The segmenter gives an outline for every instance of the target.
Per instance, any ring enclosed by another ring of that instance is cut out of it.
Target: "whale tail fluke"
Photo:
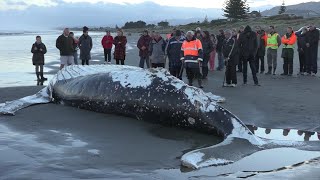
[[[50,101],[49,93],[48,92],[48,88],[46,87],[37,93],[33,95],[29,96],[19,99],[13,101],[9,101],[5,103],[0,104],[0,114],[7,115],[15,115],[15,112],[19,110],[27,107],[32,105],[39,104],[49,103]]]
[[[183,166],[194,169],[198,169],[203,167],[214,166],[225,165],[233,163],[239,160],[256,152],[263,150],[264,149],[256,145],[251,144],[248,140],[239,138],[230,137],[226,139],[221,143],[216,145],[192,151],[183,155],[181,159],[181,162]]]

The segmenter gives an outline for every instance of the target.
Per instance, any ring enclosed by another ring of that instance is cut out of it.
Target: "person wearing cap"
[[[202,45],[200,40],[195,38],[194,36],[194,32],[192,31],[188,31],[186,35],[186,39],[183,43],[181,49],[181,59],[184,63],[185,64],[188,81],[188,83],[191,87],[193,84],[193,80],[194,78],[198,79],[198,82],[199,88],[203,88],[202,83],[202,76],[200,67],[203,60],[203,50]]]
[[[111,35],[110,31],[106,31],[106,34],[101,41],[101,43],[104,49],[105,63],[111,64],[111,51],[113,46],[113,42],[114,40],[112,36]]]
[[[168,56],[169,62],[169,68],[170,74],[182,80],[182,62],[180,61],[181,55],[180,50],[181,52],[182,43],[183,43],[185,39],[182,36],[182,34],[180,30],[176,30],[176,31],[174,34],[173,38],[170,39],[167,45],[167,49],[166,51]]]
[[[74,63],[74,42],[73,38],[69,36],[70,32],[69,28],[65,28],[62,35],[59,36],[56,41],[56,46],[58,50],[59,48],[60,54],[60,70],[66,66],[73,65]]]
[[[149,52],[149,47],[152,40],[152,39],[149,35],[148,30],[144,30],[143,34],[142,35],[139,39],[137,44],[138,50],[139,48],[139,52],[140,60],[139,67],[144,68],[144,64],[146,64],[147,68],[150,68],[151,64],[150,65]]]
[[[90,54],[93,45],[92,40],[92,39],[88,34],[88,32],[89,28],[85,26],[84,28],[83,26],[83,34],[79,39],[80,58],[82,61],[82,65],[89,65],[89,61],[91,58],[91,52]]]

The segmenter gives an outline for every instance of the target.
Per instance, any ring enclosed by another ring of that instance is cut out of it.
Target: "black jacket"
[[[256,55],[258,47],[257,36],[255,32],[253,32],[250,26],[246,26],[244,30],[245,31],[241,33],[239,37],[239,44],[240,52],[241,56],[245,57],[254,56]]]
[[[319,41],[319,30],[316,29],[312,31],[308,31],[306,34],[306,43],[309,43],[310,45],[310,47],[318,47]]]
[[[258,57],[263,57],[265,56],[266,48],[266,40],[265,36],[267,36],[264,30],[263,30],[259,32],[257,32],[258,45],[257,54]]]
[[[182,36],[178,42],[175,37],[174,37],[170,39],[167,45],[167,53],[169,60],[169,65],[171,68],[176,67],[181,67],[182,64],[180,59],[181,57],[181,51],[182,43],[183,43],[185,39]]]
[[[233,37],[229,39],[224,41],[222,48],[223,55],[226,60],[229,59],[228,62],[229,65],[237,65],[238,63],[239,50],[237,40],[237,39]]]
[[[213,49],[213,44],[211,40],[209,39],[211,38],[202,38],[201,41],[203,49],[203,54],[204,58],[206,57],[210,57],[210,53],[212,52],[214,48]]]
[[[297,36],[297,42],[298,48],[298,52],[301,53],[305,52],[306,46],[306,34],[300,34],[298,35]]]
[[[216,48],[217,52],[221,52],[222,51],[222,47],[225,39],[225,35],[224,34],[220,34],[218,35],[217,36],[217,47]]]
[[[56,41],[56,46],[60,51],[60,55],[63,56],[72,56],[74,53],[74,42],[73,38],[69,36],[67,37],[62,34],[62,35],[59,36]]]

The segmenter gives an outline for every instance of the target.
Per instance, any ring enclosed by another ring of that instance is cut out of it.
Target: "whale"
[[[164,125],[189,129],[222,137],[223,141],[220,143],[212,146],[196,149],[186,153],[181,156],[181,164],[186,167],[196,169],[209,166],[215,166],[233,163],[249,155],[262,150],[280,147],[295,147],[299,149],[318,151],[318,142],[304,142],[276,140],[271,140],[258,137],[236,116],[221,105],[227,100],[223,97],[206,92],[199,88],[187,85],[183,81],[172,76],[167,70],[162,68],[152,69],[143,69],[138,67],[128,66],[106,65],[94,65],[88,66],[75,65],[66,67],[59,71],[51,80],[48,85],[37,93],[33,95],[0,104],[0,114],[7,115],[14,115],[19,110],[35,104],[54,103],[70,106],[100,113],[115,114]]]

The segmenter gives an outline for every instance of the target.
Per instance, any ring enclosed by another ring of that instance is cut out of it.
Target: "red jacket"
[[[113,45],[113,38],[114,37],[110,36],[105,35],[102,40],[101,43],[104,49],[111,49]]]

